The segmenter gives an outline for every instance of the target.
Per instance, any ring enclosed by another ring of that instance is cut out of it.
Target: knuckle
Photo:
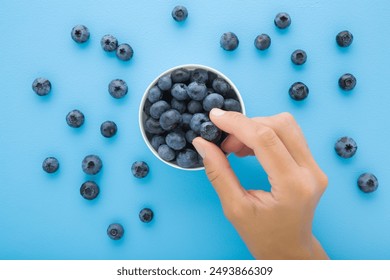
[[[327,188],[329,180],[327,175],[323,172],[321,171],[318,177],[319,184],[322,190],[325,190]]]
[[[257,129],[257,139],[263,147],[271,147],[276,145],[278,141],[278,138],[274,130],[269,127],[264,127],[266,126]]]

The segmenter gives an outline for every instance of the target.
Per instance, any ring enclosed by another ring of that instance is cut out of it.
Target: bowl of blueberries
[[[238,90],[231,80],[220,72],[208,66],[193,64],[187,64],[174,67],[162,73],[152,81],[146,89],[140,104],[139,113],[139,125],[144,141],[154,155],[163,162],[173,167],[184,170],[204,170],[202,159],[192,144],[194,138],[201,137],[219,146],[228,135],[214,125],[209,118],[209,112],[214,108],[219,108],[228,111],[236,111],[245,114],[244,102]]]

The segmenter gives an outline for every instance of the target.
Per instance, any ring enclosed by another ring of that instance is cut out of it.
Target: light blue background
[[[250,254],[234,229],[224,217],[218,199],[203,171],[187,172],[174,169],[156,159],[144,143],[138,128],[138,106],[146,87],[157,75],[173,66],[190,63],[204,64],[220,70],[234,82],[242,94],[249,116],[270,115],[285,111],[291,112],[300,124],[316,159],[329,177],[329,186],[318,207],[314,222],[314,232],[332,259],[390,259],[390,170],[389,125],[388,116],[390,100],[389,56],[390,32],[388,26],[389,2],[384,0],[215,1],[206,0],[190,1],[96,1],[0,0],[0,94],[1,99],[0,142],[0,259],[251,259]],[[84,200],[79,193],[80,184],[91,177],[84,175],[81,169],[82,157],[94,153],[100,155],[104,163],[103,172],[94,178],[101,187],[101,193],[95,201]],[[269,188],[265,174],[254,158],[240,159],[230,156],[231,163],[246,188]],[[108,33],[116,35],[120,42],[129,42],[136,53],[130,62],[122,62],[101,50],[99,38]],[[353,137],[359,146],[356,156],[348,160],[338,158],[333,149],[336,139],[346,135]],[[377,192],[370,194],[361,193],[356,185],[357,176],[366,171],[376,173],[380,184]],[[108,83],[115,78],[125,79],[129,86],[129,93],[123,100],[115,100],[107,92]],[[310,87],[310,96],[299,104],[288,97],[288,87],[296,81],[303,81]],[[31,82],[38,76],[48,77],[54,87],[49,97],[38,97],[31,89]],[[91,31],[90,41],[85,45],[78,45],[71,40],[70,31],[75,24],[85,24]],[[233,52],[225,52],[219,46],[220,35],[228,31],[236,32],[240,40],[239,48]],[[86,115],[85,125],[77,131],[65,124],[65,115],[77,107]],[[129,167],[135,160],[145,160],[150,166],[150,175],[142,181],[133,177]],[[357,87],[351,92],[341,92],[337,83],[339,76],[349,71],[357,77]],[[105,120],[114,120],[120,129],[114,139],[105,139],[100,135],[99,126]],[[116,243],[106,236],[106,227],[113,222],[121,222],[125,229],[125,237]],[[346,28],[356,37],[350,49],[340,49],[335,42],[335,35]],[[292,26],[287,30],[277,30],[272,21],[279,11],[287,11],[292,16]],[[56,156],[61,164],[59,173],[51,175],[44,173],[40,166],[46,156]],[[184,4],[189,10],[188,20],[183,24],[175,23],[169,14],[176,4]],[[271,49],[262,53],[253,47],[254,38],[261,33],[268,33],[272,39]],[[289,55],[298,47],[308,51],[308,62],[302,67],[293,67]],[[138,211],[145,206],[155,210],[155,220],[149,224],[140,223]]]

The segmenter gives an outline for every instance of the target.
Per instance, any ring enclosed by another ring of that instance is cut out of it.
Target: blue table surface
[[[302,128],[315,158],[329,177],[329,185],[318,206],[313,225],[315,233],[332,259],[390,259],[390,168],[389,129],[388,118],[390,99],[389,56],[390,32],[388,25],[390,2],[382,0],[213,1],[206,0],[190,1],[99,1],[0,0],[0,33],[2,37],[0,56],[0,95],[1,99],[0,140],[0,259],[252,259],[251,255],[232,226],[223,215],[218,198],[203,171],[191,172],[174,169],[155,158],[143,141],[138,125],[138,107],[146,87],[160,73],[176,65],[195,63],[210,66],[224,73],[234,82],[243,96],[248,116],[271,115],[286,111],[293,114]],[[266,174],[254,158],[242,159],[232,156],[228,158],[245,188],[270,189]],[[100,48],[100,38],[107,33],[115,35],[119,41],[131,44],[135,53],[132,61],[122,62]],[[352,136],[358,144],[357,154],[349,160],[339,158],[334,151],[334,143],[340,136]],[[81,169],[81,161],[86,154],[98,154],[105,164],[98,176],[86,176]],[[365,194],[357,188],[357,177],[364,172],[372,172],[379,178],[379,188],[375,193]],[[124,79],[129,84],[129,93],[125,98],[116,100],[107,93],[108,82],[116,78]],[[96,180],[102,190],[95,201],[84,200],[79,193],[80,184],[89,179]],[[297,102],[288,97],[288,89],[295,81],[303,81],[311,89],[306,101]],[[50,79],[54,88],[48,97],[38,97],[31,89],[32,80],[41,76]],[[219,37],[226,31],[234,31],[240,39],[239,49],[227,53],[219,45]],[[75,24],[84,24],[91,30],[91,39],[84,45],[77,44],[70,38],[70,31]],[[75,107],[84,112],[87,121],[81,129],[72,129],[66,125],[65,115]],[[338,88],[338,78],[347,71],[357,76],[357,86],[352,92],[344,92]],[[150,175],[143,179],[134,178],[130,171],[131,163],[144,159],[150,166]],[[346,28],[354,34],[354,43],[347,50],[336,46],[335,35]],[[114,222],[122,223],[125,229],[124,239],[118,241],[109,240],[106,233],[107,226]],[[118,126],[118,134],[112,139],[102,138],[99,125],[106,120],[114,120]],[[252,43],[259,33],[268,33],[273,40],[270,49],[264,52],[257,51]],[[40,165],[46,156],[56,156],[60,162],[60,170],[55,174],[46,174]],[[293,22],[287,30],[278,30],[273,23],[275,15],[282,11],[289,12]],[[189,16],[185,23],[176,23],[171,16],[172,8],[179,3],[188,8]],[[299,47],[307,51],[309,61],[300,68],[290,62],[291,53]],[[156,214],[151,224],[140,223],[138,213],[144,207],[151,207]]]

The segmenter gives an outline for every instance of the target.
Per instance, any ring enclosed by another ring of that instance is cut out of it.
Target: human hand
[[[284,113],[269,117],[248,118],[240,113],[213,109],[210,113],[211,121],[222,130],[230,134],[221,146],[223,150],[241,157],[249,155],[255,155],[267,174],[271,187],[271,192],[259,190],[244,190],[230,165],[224,153],[214,144],[198,137],[192,143],[202,157],[208,178],[219,196],[225,215],[236,229],[252,254],[257,259],[328,259],[327,255],[312,233],[312,224],[315,208],[328,183],[327,177],[319,167],[313,158],[300,128],[290,113]]]

